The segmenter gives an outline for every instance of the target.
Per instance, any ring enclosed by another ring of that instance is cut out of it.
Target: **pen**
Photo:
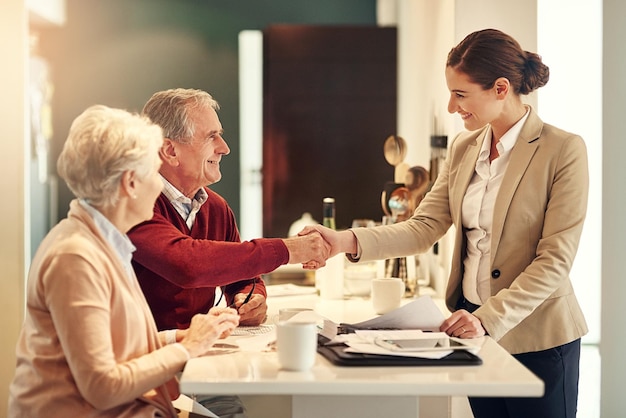
[[[248,303],[251,298],[256,286],[256,281],[253,281],[253,285],[251,289],[242,303],[237,307],[235,302],[234,302],[227,307],[232,308],[238,311],[240,307],[247,303]]]

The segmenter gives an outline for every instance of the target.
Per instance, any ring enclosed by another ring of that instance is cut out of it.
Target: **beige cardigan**
[[[114,251],[101,235],[92,218],[77,202],[73,201],[67,218],[54,227],[42,243],[32,263],[27,283],[27,312],[17,346],[17,365],[9,396],[9,416],[13,418],[96,417],[175,417],[176,413],[169,398],[177,396],[177,386],[166,387],[166,383],[175,384],[174,374],[182,369],[186,361],[186,353],[172,346],[161,347],[152,316],[136,279],[129,277]]]
[[[491,296],[475,313],[489,334],[512,354],[544,350],[573,341],[587,333],[587,325],[575,295],[569,275],[578,246],[586,211],[588,192],[588,173],[586,148],[582,138],[543,123],[532,109],[511,154],[510,161],[495,203],[491,247]],[[484,135],[484,129],[460,134],[451,146],[449,156],[433,188],[425,197],[411,219],[398,224],[380,228],[362,228],[354,231],[362,250],[361,261],[410,255],[427,251],[453,224],[456,228],[453,256],[446,294],[446,305],[453,311],[462,291],[463,265],[466,244],[461,221],[462,200],[472,177]]]

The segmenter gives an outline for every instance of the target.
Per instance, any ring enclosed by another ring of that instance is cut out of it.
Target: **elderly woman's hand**
[[[224,308],[217,312],[212,311],[207,314],[197,314],[192,318],[190,326],[182,339],[181,343],[188,351],[192,358],[202,356],[208,352],[219,337],[223,335],[228,335],[239,323],[239,316],[236,310],[228,308]]]

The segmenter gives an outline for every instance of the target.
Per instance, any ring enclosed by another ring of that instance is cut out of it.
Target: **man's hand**
[[[267,309],[266,298],[260,294],[253,294],[247,303],[242,304],[247,297],[247,293],[240,293],[235,295],[233,303],[240,316],[240,325],[249,326],[258,326],[264,321],[267,315]]]
[[[311,235],[321,235],[326,243],[330,247],[328,258],[336,255],[342,253],[356,254],[358,249],[356,237],[351,230],[338,231],[319,225],[305,227],[298,235],[305,237]],[[308,269],[316,269],[324,265],[317,265],[316,260],[311,260],[307,262],[303,262],[303,268]]]
[[[303,264],[311,262],[318,266],[316,268],[323,267],[330,255],[331,246],[323,239],[321,234],[317,233],[310,233],[305,235],[287,238],[283,240],[289,251],[289,264]]]

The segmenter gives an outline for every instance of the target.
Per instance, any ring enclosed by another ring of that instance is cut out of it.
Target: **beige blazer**
[[[569,275],[578,246],[586,213],[588,190],[588,172],[586,148],[582,138],[543,123],[532,108],[530,114],[511,153],[510,161],[495,203],[491,247],[491,296],[475,313],[489,334],[512,354],[544,350],[573,341],[587,333],[588,329],[581,309],[575,295]],[[446,292],[446,305],[453,311],[462,291],[463,266],[466,244],[461,221],[462,200],[473,174],[485,133],[485,129],[459,134],[451,146],[448,157],[436,182],[409,220],[398,224],[379,228],[364,228],[354,231],[361,248],[361,261],[410,255],[427,251],[452,226],[456,227],[451,269]]]

